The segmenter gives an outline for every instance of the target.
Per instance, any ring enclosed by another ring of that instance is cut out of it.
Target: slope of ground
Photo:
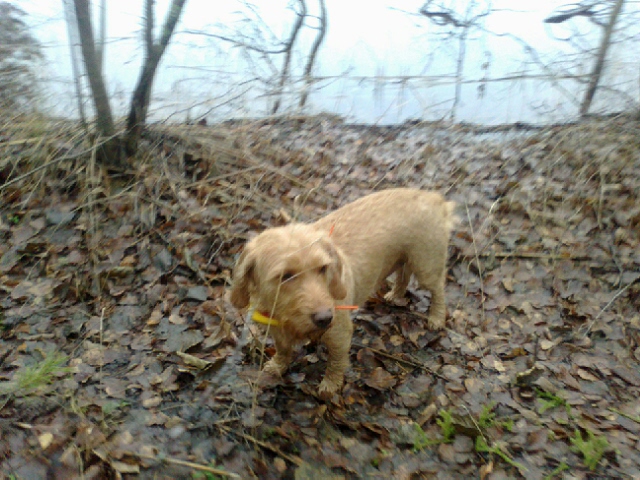
[[[418,124],[387,127],[348,125],[330,116],[230,123],[214,126],[152,127],[146,134],[148,152],[131,171],[109,177],[94,163],[90,150],[71,124],[10,122],[0,128],[0,472],[11,478],[386,478],[638,478],[640,474],[640,141],[638,125],[622,119],[546,128],[535,132],[478,133],[469,128]],[[424,328],[429,296],[413,287],[405,305],[386,305],[379,295],[354,314],[355,332],[346,384],[340,400],[324,403],[314,395],[324,367],[324,351],[307,345],[280,384],[257,386],[262,355],[274,353],[260,328],[247,322],[223,298],[234,262],[245,240],[264,228],[294,220],[311,220],[366,193],[395,186],[410,186],[437,190],[458,203],[459,222],[451,242],[447,288],[449,319],[445,332],[431,332]]]

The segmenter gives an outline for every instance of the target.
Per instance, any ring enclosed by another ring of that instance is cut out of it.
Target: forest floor
[[[640,124],[622,118],[538,129],[481,131],[470,126],[411,123],[391,127],[352,125],[328,116],[229,122],[212,126],[151,126],[146,133],[143,153],[129,171],[109,175],[97,165],[83,134],[73,125],[52,121],[5,122],[0,129],[0,478],[257,478],[261,479],[416,478],[544,479],[640,478]],[[325,365],[323,350],[307,344],[279,384],[258,386],[260,356],[274,354],[271,342],[224,299],[234,262],[246,239],[265,228],[295,219],[310,221],[367,193],[398,185],[432,189],[457,202],[459,221],[451,241],[447,284],[448,324],[442,333],[426,330],[429,295],[412,285],[404,305],[387,305],[381,292],[353,315],[355,330],[345,387],[339,398],[324,403],[315,393]]]

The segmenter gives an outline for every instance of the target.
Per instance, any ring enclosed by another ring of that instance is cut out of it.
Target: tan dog
[[[254,319],[268,324],[276,346],[276,354],[265,366],[265,372],[283,375],[292,361],[295,347],[303,341],[320,339],[328,348],[328,363],[325,375],[319,387],[319,394],[324,398],[330,397],[342,387],[344,375],[349,363],[349,353],[353,328],[349,312],[340,307],[362,305],[391,273],[396,272],[395,285],[385,298],[391,300],[404,296],[410,277],[414,274],[420,286],[432,292],[428,326],[432,329],[444,328],[446,312],[444,290],[448,241],[454,222],[453,211],[455,204],[444,200],[440,194],[402,187],[371,194],[341,208],[312,224],[295,223],[282,227],[268,229],[248,242],[235,267],[230,297],[234,307],[243,308],[250,304],[255,310]]]

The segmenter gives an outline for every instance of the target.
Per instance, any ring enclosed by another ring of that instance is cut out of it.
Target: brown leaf
[[[494,462],[490,461],[487,463],[481,466],[479,471],[481,480],[485,480],[488,474],[489,476],[493,471],[493,463]]]
[[[140,472],[140,465],[122,461],[111,460],[109,463],[112,468],[119,473],[124,474],[136,474]]]
[[[213,348],[217,346],[224,341],[233,339],[233,336],[230,324],[222,320],[220,324],[214,327],[212,333],[205,339],[203,343],[203,347],[207,349]]]
[[[242,415],[242,424],[247,428],[255,428],[263,423],[263,418],[266,412],[265,408],[258,406],[254,406],[244,411]]]
[[[179,351],[175,354],[182,358],[186,365],[192,366],[200,369],[204,369],[211,365],[211,362],[201,359],[192,355],[188,354]]]
[[[12,241],[13,245],[19,246],[35,235],[37,233],[36,229],[29,226],[20,226],[13,229],[12,234]]]
[[[156,407],[162,403],[162,397],[159,395],[155,395],[148,398],[144,398],[142,401],[142,406],[145,408],[152,408]]]
[[[591,381],[598,381],[599,379],[598,377],[586,370],[582,368],[577,368],[576,370],[576,374],[581,378],[584,380]]]
[[[363,348],[358,351],[357,355],[358,363],[363,367],[368,369],[372,369],[379,368],[382,364],[376,357],[374,352],[368,348]]]
[[[502,281],[503,286],[507,292],[512,293],[514,292],[513,278],[511,277],[507,277],[502,280]]]
[[[14,246],[5,252],[0,259],[0,272],[7,272],[11,270],[20,260],[21,256],[18,252],[18,246]]]
[[[501,360],[500,360],[493,355],[488,355],[482,358],[481,363],[487,368],[494,369],[500,373],[504,373],[506,370]]]
[[[455,463],[456,459],[456,452],[452,444],[440,444],[437,450],[439,455],[441,459],[447,463],[451,464]]]
[[[474,395],[481,391],[485,383],[483,380],[476,378],[470,377],[472,378],[465,378],[464,383],[465,387],[470,394]]]
[[[47,449],[53,442],[54,438],[53,434],[49,432],[44,433],[37,436],[38,442],[40,446],[43,450]]]
[[[637,371],[632,370],[625,367],[621,365],[613,365],[611,369],[614,374],[621,378],[627,383],[634,386],[640,386],[640,376]]]
[[[396,385],[396,379],[382,367],[376,367],[373,371],[365,380],[365,384],[373,388],[380,390],[385,390],[390,388]]]

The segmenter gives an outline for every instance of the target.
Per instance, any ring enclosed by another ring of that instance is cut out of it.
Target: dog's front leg
[[[292,361],[293,357],[293,347],[288,339],[284,338],[280,335],[274,334],[274,338],[276,350],[276,354],[265,364],[263,369],[265,373],[280,376],[284,375]]]
[[[321,398],[325,399],[329,399],[342,388],[344,380],[344,374],[349,365],[349,354],[353,329],[353,325],[348,312],[340,311],[336,313],[331,326],[323,336],[321,341],[326,345],[328,352],[328,359],[327,368],[323,379],[319,386],[318,392]]]

